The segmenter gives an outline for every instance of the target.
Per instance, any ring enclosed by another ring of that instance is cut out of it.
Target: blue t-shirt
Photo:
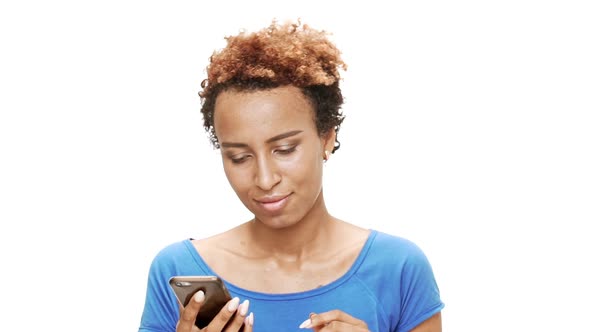
[[[428,260],[420,248],[408,240],[372,230],[369,237],[351,268],[342,276],[333,282],[315,289],[298,293],[280,294],[272,294],[249,291],[226,282],[227,288],[232,296],[240,297],[240,302],[247,299],[251,302],[249,310],[255,314],[254,330],[258,332],[301,331],[298,325],[308,318],[311,312],[319,313],[338,309],[366,322],[371,332],[407,332],[442,309],[444,305],[441,301],[438,287]],[[174,331],[179,317],[179,311],[177,301],[168,281],[174,275],[216,275],[201,257],[189,239],[167,246],[155,257],[150,268],[145,306],[141,320],[139,332],[165,332]]]

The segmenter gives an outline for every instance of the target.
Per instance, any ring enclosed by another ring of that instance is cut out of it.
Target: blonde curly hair
[[[220,148],[214,129],[213,116],[216,98],[223,91],[230,89],[238,91],[248,91],[273,88],[286,85],[298,87],[314,106],[316,126],[320,135],[327,133],[330,129],[335,129],[337,134],[344,117],[340,110],[343,100],[339,86],[340,77],[340,69],[346,70],[346,65],[341,58],[341,53],[329,39],[326,32],[313,29],[299,21],[295,23],[278,24],[275,19],[268,27],[253,33],[242,32],[234,36],[226,37],[227,44],[225,48],[214,52],[207,68],[207,78],[200,83],[203,90],[199,93],[204,124],[214,147]],[[337,139],[333,152],[337,150],[340,145]]]

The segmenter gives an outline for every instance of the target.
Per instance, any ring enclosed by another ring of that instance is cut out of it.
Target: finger
[[[237,309],[239,304],[239,297],[235,297],[226,304],[209,324],[207,328],[208,331],[222,331],[223,329],[233,316]]]
[[[251,313],[246,317],[244,327],[244,332],[251,332],[253,331],[254,319],[254,314],[253,312],[249,312]]]
[[[205,297],[203,291],[199,290],[191,299],[185,308],[181,308],[180,313],[180,317],[179,321],[177,325],[177,332],[190,332],[195,323],[196,318],[199,311],[203,302]]]
[[[352,332],[353,331],[357,332],[363,331],[367,331],[365,330],[359,330],[358,326],[353,325],[339,321],[333,321],[325,325],[320,326],[322,327],[314,328],[314,331],[321,332],[331,332],[336,331],[341,332],[348,331]]]
[[[307,329],[312,328],[312,317],[316,315],[315,313],[310,313],[309,318],[301,323],[299,326],[300,329]]]
[[[333,310],[326,312],[322,313],[313,315],[310,319],[312,326],[319,326],[328,324],[334,321],[345,319],[344,315],[345,315],[342,311],[338,310]]]
[[[363,321],[355,318],[339,310],[330,311],[318,314],[311,314],[309,319],[303,322],[300,326],[300,328],[311,328],[322,327],[333,322],[338,321],[346,323],[350,325],[357,326],[365,327],[366,325]]]
[[[230,332],[239,331],[240,329],[244,324],[244,322],[248,313],[249,305],[249,300],[245,300],[244,302],[239,305],[236,312],[228,324],[226,324],[224,331],[226,332]]]

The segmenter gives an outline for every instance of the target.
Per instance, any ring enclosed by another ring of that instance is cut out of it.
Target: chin
[[[269,216],[268,215],[264,216],[256,215],[256,219],[258,222],[271,229],[275,229],[276,230],[290,228],[298,223],[297,219],[285,215]]]

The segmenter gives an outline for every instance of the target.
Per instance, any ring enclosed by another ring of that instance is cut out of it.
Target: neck
[[[274,256],[278,258],[295,259],[299,259],[304,258],[322,250],[328,243],[333,229],[337,223],[337,220],[329,214],[325,205],[321,192],[315,205],[306,216],[295,224],[291,226],[283,228],[272,228],[255,219],[248,224],[247,232],[252,244],[253,250],[263,256]]]

